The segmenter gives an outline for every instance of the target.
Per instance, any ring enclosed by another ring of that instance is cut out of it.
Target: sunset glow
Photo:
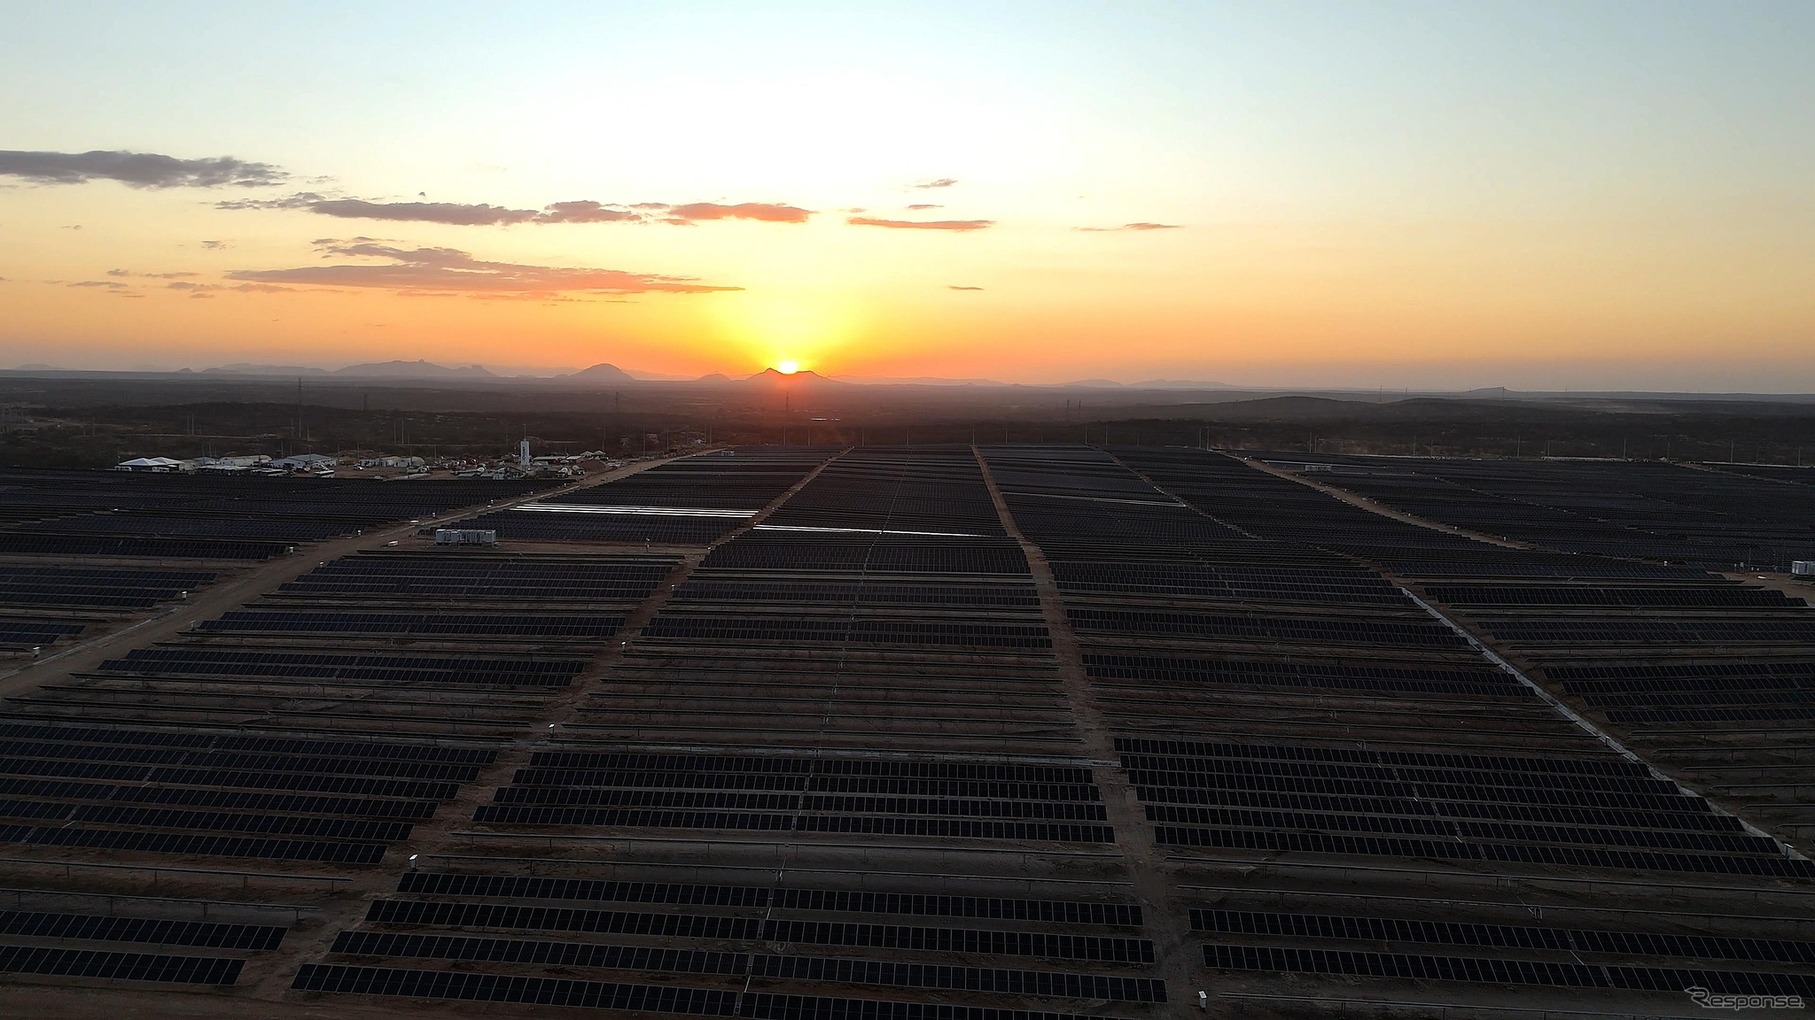
[[[1815,390],[1815,69],[1815,5],[1767,0],[1741,5],[1338,4],[805,7],[538,5],[533,17],[493,5],[284,5],[248,9],[18,5],[0,42],[0,87],[22,99],[0,113],[0,366],[195,368],[232,362],[329,367],[396,357],[553,373],[602,362],[667,378],[804,366],[825,376],[990,378],[1010,382],[1187,379],[1254,385]]]

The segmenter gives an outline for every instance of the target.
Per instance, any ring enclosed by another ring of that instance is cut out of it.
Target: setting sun
[[[799,372],[799,365],[797,361],[793,360],[782,360],[777,363],[776,368],[778,372],[784,375],[791,375]]]

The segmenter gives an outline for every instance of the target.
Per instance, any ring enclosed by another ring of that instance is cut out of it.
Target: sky
[[[831,376],[985,378],[1015,382],[1198,380],[1262,386],[1815,392],[1815,2],[1786,2],[1102,3],[727,4],[501,3],[0,3],[0,367],[179,368],[239,363],[324,366],[405,358],[516,371],[570,370],[601,362],[669,376],[752,373],[785,360]]]

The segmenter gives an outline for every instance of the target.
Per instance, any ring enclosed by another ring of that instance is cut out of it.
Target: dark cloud
[[[128,285],[117,281],[109,280],[88,280],[67,283],[67,286],[75,288],[100,288],[116,290],[126,289]]]
[[[619,222],[630,220],[640,220],[640,216],[626,208],[607,206],[595,201],[570,201],[554,203],[546,207],[544,211],[535,217],[535,222],[548,224],[561,223],[586,223]]]
[[[865,217],[851,217],[846,220],[849,225],[882,227],[886,228],[955,231],[973,231],[988,228],[994,224],[994,220],[959,220],[919,221],[884,219]]]
[[[39,184],[73,184],[96,180],[113,180],[137,188],[208,187],[259,187],[282,183],[290,175],[271,164],[249,162],[230,157],[182,159],[162,154],[96,150],[82,153],[0,150],[0,176],[19,177]]]
[[[703,284],[694,279],[605,269],[548,267],[481,261],[466,252],[449,248],[403,248],[366,239],[343,241],[325,239],[317,244],[324,257],[374,259],[381,263],[342,264],[270,270],[244,270],[227,273],[227,278],[241,282],[331,286],[375,287],[401,291],[451,291],[467,293],[543,293],[582,292],[624,294],[647,293],[697,293],[738,290],[743,288]]]
[[[513,209],[485,204],[469,204],[430,202],[379,203],[353,199],[318,200],[306,206],[311,212],[341,218],[425,222],[464,226],[514,224],[535,220],[539,214],[533,210]]]
[[[956,291],[981,291],[986,289],[978,286],[958,285],[948,285],[948,289]]]
[[[914,184],[912,187],[916,189],[938,189],[950,187],[958,183],[957,179],[949,178],[941,178]]]
[[[232,246],[227,241],[221,240],[204,240],[199,243],[203,249],[210,250],[224,250]]]
[[[1158,230],[1181,229],[1183,225],[1148,222],[1133,222],[1117,227],[1080,227],[1075,229],[1086,232],[1114,232],[1133,231],[1137,232]]]
[[[917,203],[907,205],[906,208],[911,211],[921,211],[940,208],[944,208],[942,205],[933,203]]]
[[[768,203],[743,203],[730,205],[702,202],[669,207],[669,221],[693,222],[726,219],[746,219],[767,222],[796,223],[806,222],[812,211],[788,205]]]

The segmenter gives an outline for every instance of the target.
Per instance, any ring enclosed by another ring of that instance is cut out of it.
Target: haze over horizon
[[[668,376],[747,375],[789,359],[825,376],[985,378],[1011,382],[1206,380],[1249,386],[1815,392],[1815,16],[1811,4],[1305,4],[1034,6],[535,5],[18,6],[0,43],[0,85],[15,97],[0,122],[0,362],[86,369],[250,363],[328,366],[396,359],[569,371],[599,363]]]

